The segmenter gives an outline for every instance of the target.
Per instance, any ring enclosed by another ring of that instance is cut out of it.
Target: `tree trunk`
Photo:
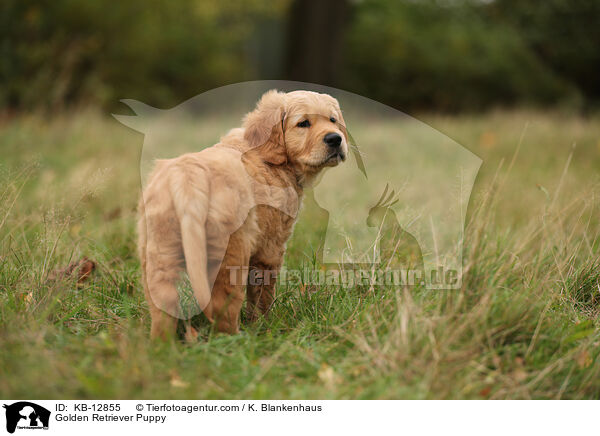
[[[348,9],[347,0],[295,0],[292,4],[288,13],[287,40],[286,50],[285,73],[287,79],[309,82],[325,85],[335,86],[338,79],[337,73],[341,67],[343,46],[343,33],[347,25]]]

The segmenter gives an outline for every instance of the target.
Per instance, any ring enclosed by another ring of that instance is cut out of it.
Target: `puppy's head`
[[[251,148],[258,147],[261,157],[266,161],[275,165],[290,164],[306,175],[314,174],[324,167],[336,165],[345,160],[348,152],[348,142],[344,120],[337,100],[329,95],[306,91],[298,91],[283,93],[272,90],[264,94],[258,103],[256,109],[247,115],[244,122],[245,131],[244,135]]]

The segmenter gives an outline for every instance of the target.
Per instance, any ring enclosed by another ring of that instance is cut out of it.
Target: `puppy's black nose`
[[[331,133],[326,134],[323,139],[325,143],[331,147],[339,147],[341,144],[342,139],[340,135],[336,133],[331,132]]]

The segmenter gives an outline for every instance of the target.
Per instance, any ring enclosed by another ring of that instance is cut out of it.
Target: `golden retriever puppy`
[[[240,313],[246,287],[248,316],[250,320],[267,313],[274,299],[276,273],[282,265],[286,242],[291,234],[304,188],[324,167],[334,166],[344,160],[348,152],[348,141],[343,117],[337,100],[329,95],[305,91],[285,93],[272,90],[263,95],[254,110],[246,115],[242,128],[233,129],[217,144],[199,152],[186,154],[174,159],[158,161],[140,201],[139,246],[145,293],[152,317],[151,336],[163,338],[171,336],[176,332],[177,319],[189,319],[189,314],[183,313],[180,298],[180,284],[187,273],[197,305],[220,332],[238,333]],[[263,279],[248,281],[248,274]]]

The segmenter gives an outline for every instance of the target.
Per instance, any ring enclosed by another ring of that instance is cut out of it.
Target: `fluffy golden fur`
[[[186,154],[174,159],[158,161],[140,201],[139,246],[145,292],[152,318],[151,336],[164,338],[173,335],[176,329],[177,319],[186,318],[181,309],[177,287],[186,271],[198,305],[219,331],[234,333],[239,330],[239,317],[246,287],[248,316],[250,320],[267,313],[274,299],[275,280],[265,280],[263,284],[245,284],[247,277],[232,278],[232,271],[259,276],[265,271],[278,271],[283,261],[286,243],[292,231],[304,188],[324,167],[337,165],[348,154],[348,144],[343,117],[337,100],[328,95],[305,91],[284,93],[271,90],[264,94],[253,111],[246,115],[242,127],[231,130],[219,143],[200,152]]]

